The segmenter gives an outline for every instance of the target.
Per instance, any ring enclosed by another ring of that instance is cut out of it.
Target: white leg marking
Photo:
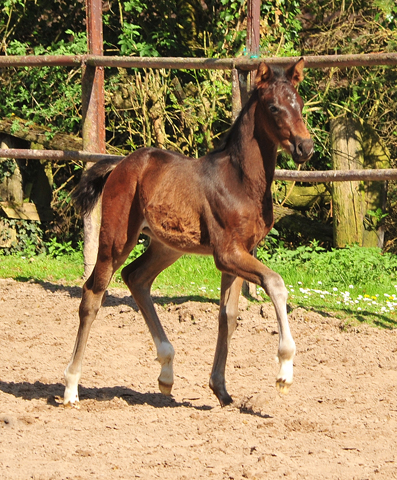
[[[280,364],[280,369],[276,379],[276,386],[280,393],[287,394],[293,380],[293,361],[296,349],[295,343],[292,336],[289,325],[286,306],[288,294],[284,282],[279,275],[271,277],[268,286],[268,292],[273,302],[276,312],[279,329],[279,344],[277,357]]]
[[[288,393],[289,388],[293,381],[293,361],[295,353],[295,344],[291,336],[288,342],[282,342],[285,344],[283,346],[279,345],[279,351],[277,357],[280,364],[280,369],[277,376],[276,383],[277,388],[279,392],[284,394]],[[285,345],[288,343],[288,346]]]
[[[79,403],[78,389],[78,385],[81,375],[81,373],[72,374],[68,372],[69,365],[64,372],[64,376],[66,385],[64,393],[64,397],[63,404],[66,406],[74,406]]]
[[[170,343],[166,341],[160,342],[155,340],[157,351],[157,356],[156,360],[161,364],[161,372],[158,378],[159,388],[162,393],[166,395],[170,395],[174,381],[173,366],[173,361],[175,353],[173,347]]]

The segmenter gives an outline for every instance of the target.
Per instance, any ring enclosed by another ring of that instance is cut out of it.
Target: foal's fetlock
[[[225,382],[223,377],[220,379],[214,376],[210,377],[209,385],[211,389],[215,395],[218,399],[222,407],[229,405],[234,402],[232,398],[227,391]]]
[[[280,365],[280,369],[276,381],[276,387],[279,393],[286,394],[289,392],[289,389],[293,382],[293,358],[285,359],[278,357]]]
[[[173,386],[174,380],[173,369],[174,349],[170,343],[163,342],[158,346],[157,351],[157,356],[156,360],[161,364],[161,372],[158,381],[160,392],[167,396],[171,395],[171,391]]]
[[[64,406],[68,406],[75,407],[79,404],[78,385],[80,378],[80,372],[72,374],[69,370],[69,365],[64,372],[65,384],[67,385],[65,386],[63,402]]]

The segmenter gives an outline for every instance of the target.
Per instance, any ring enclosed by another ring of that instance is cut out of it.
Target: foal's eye
[[[273,113],[277,113],[279,111],[278,107],[277,107],[274,105],[270,105],[269,108],[270,112]]]

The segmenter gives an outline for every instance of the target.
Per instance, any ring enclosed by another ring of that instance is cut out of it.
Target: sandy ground
[[[253,305],[241,300],[239,325],[234,336],[227,371],[228,390],[235,400],[232,406],[221,408],[208,386],[217,330],[217,304],[185,301],[181,299],[156,299],[157,308],[176,351],[175,367],[176,379],[172,398],[158,394],[157,379],[159,369],[151,339],[141,316],[125,290],[110,290],[108,298],[93,326],[86,354],[80,390],[81,406],[79,410],[62,407],[63,372],[69,360],[77,329],[80,288],[51,284],[20,283],[10,280],[0,280],[0,478],[21,480],[104,479],[282,479],[397,479],[397,331],[381,331],[365,326],[343,330],[339,320],[299,309],[290,312],[290,322],[298,350],[295,365],[295,382],[287,396],[279,396],[274,385],[277,368],[275,361],[278,339],[273,307],[269,304]]]

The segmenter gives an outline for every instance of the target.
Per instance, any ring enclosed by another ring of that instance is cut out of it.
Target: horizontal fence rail
[[[368,181],[397,180],[397,169],[376,169],[354,170],[337,170],[315,171],[306,171],[288,170],[276,169],[274,177],[275,180],[289,180],[301,182],[319,183],[326,182],[362,181]]]
[[[29,55],[25,56],[0,56],[0,68],[15,67],[36,67],[49,66],[82,67],[86,65],[98,67],[191,69],[208,69],[231,70],[236,69],[247,71],[256,69],[259,63],[264,61],[270,64],[284,66],[295,62],[299,57],[276,57],[250,58],[246,57],[218,59],[167,57],[156,58],[150,57],[129,57],[90,55]],[[293,180],[303,182],[325,182],[381,180],[397,180],[397,169],[368,170],[333,171],[306,171],[276,170],[274,179],[285,180]],[[374,53],[368,54],[304,56],[306,68],[317,68],[392,65],[397,65],[397,53]],[[58,160],[71,160],[87,162],[95,162],[105,158],[116,158],[118,155],[99,154],[77,151],[37,150],[21,149],[0,149],[0,158],[16,158]]]
[[[164,57],[155,59],[146,57],[119,57],[121,56],[107,57],[92,56],[86,59],[86,64],[97,66],[120,67],[128,67],[173,68],[198,69],[229,69],[252,70],[256,69],[261,62],[266,62],[270,64],[284,66],[296,62],[300,57],[273,57],[253,58],[245,57],[221,59],[179,58],[168,58]],[[306,68],[318,68],[360,66],[389,65],[397,65],[397,53],[382,53],[380,54],[363,54],[341,55],[309,56],[304,56]]]
[[[87,55],[28,55],[26,56],[0,56],[0,68],[11,67],[38,66],[66,66],[77,67],[85,65],[111,67],[186,69],[213,69],[230,70],[235,68],[247,71],[256,69],[260,62],[266,62],[270,64],[285,66],[297,61],[298,57],[269,57],[253,58],[245,57],[218,59],[212,58],[150,57],[134,57]],[[306,68],[352,67],[357,66],[397,65],[397,53],[382,53],[339,55],[304,56]]]
[[[339,171],[335,170],[319,171],[303,171],[276,169],[274,177],[275,180],[290,180],[302,182],[311,182],[315,183],[328,182],[354,181],[387,180],[397,180],[397,169],[374,169]],[[50,151],[42,150],[20,149],[0,149],[0,158],[3,157],[27,159],[54,160],[61,160],[91,162],[97,162],[101,160],[108,159],[124,158],[124,156],[105,154],[98,154],[81,151],[68,151],[54,150]]]
[[[104,159],[119,158],[124,158],[123,156],[107,154],[92,153],[84,151],[62,150],[43,150],[21,149],[0,149],[0,158],[28,159],[49,160],[61,160],[91,162],[97,162]]]

